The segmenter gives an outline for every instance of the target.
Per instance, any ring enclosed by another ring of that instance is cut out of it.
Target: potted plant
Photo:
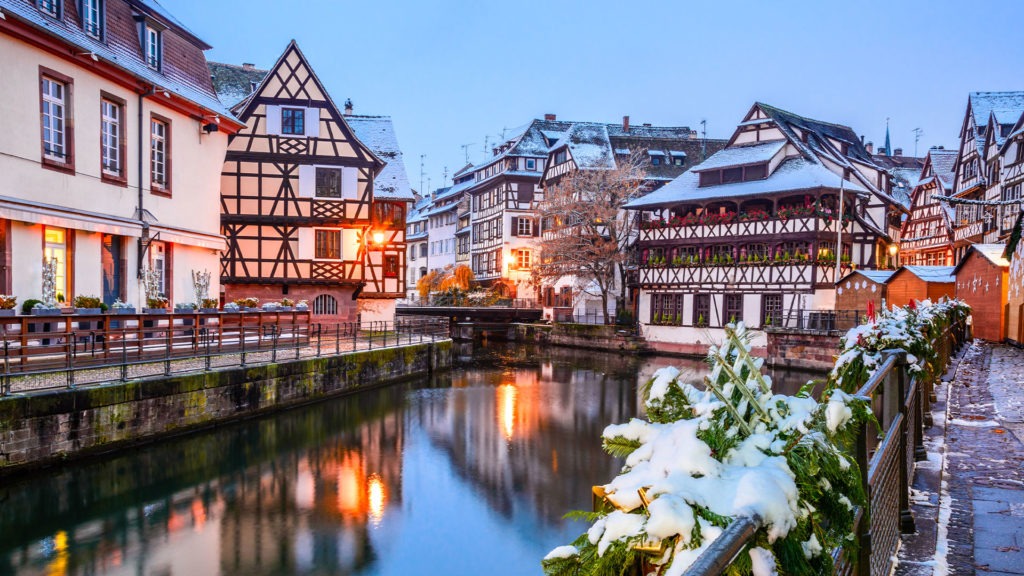
[[[111,312],[115,314],[135,314],[136,311],[133,305],[124,302],[118,299],[111,305]]]
[[[274,312],[278,311],[279,307],[280,306],[278,302],[267,302],[262,304],[261,309],[265,312]]]
[[[287,298],[281,298],[280,304],[279,311],[292,311],[295,304],[291,299]]]
[[[705,327],[706,325],[705,319],[703,314],[701,312],[698,317],[696,324],[697,327]]]
[[[241,307],[235,302],[229,302],[224,305],[223,311],[227,313],[237,313],[241,311]]]
[[[200,313],[218,313],[218,300],[209,298],[205,298],[201,300],[200,309]]]
[[[32,315],[37,316],[57,316],[61,314],[61,308],[54,305],[41,302],[37,302],[32,306],[31,311]]]
[[[298,311],[308,311],[309,308],[308,303],[306,300],[300,300],[295,306],[295,310]]]
[[[189,303],[176,303],[174,306],[175,313],[189,313],[194,312],[197,308],[195,304]]]
[[[168,299],[162,296],[151,296],[146,298],[146,306],[143,310],[143,313],[150,314],[167,314]]]
[[[234,301],[238,306],[241,311],[259,311],[259,299],[255,297],[247,297],[245,298],[239,298]]]
[[[73,304],[76,314],[89,315],[93,315],[100,314],[108,308],[99,297],[94,296],[78,295],[73,300]]]
[[[0,295],[0,317],[9,316],[13,316],[17,313],[15,309],[17,302],[16,296],[10,295]]]
[[[653,319],[652,323],[658,326],[661,322],[661,314],[659,313],[655,313]]]

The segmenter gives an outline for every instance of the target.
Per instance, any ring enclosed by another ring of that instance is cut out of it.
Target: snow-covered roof
[[[630,149],[624,148],[616,148],[613,152],[617,155],[630,155],[631,153]]]
[[[848,273],[840,279],[837,285],[849,278],[855,275],[860,275],[865,277],[875,283],[882,284],[886,283],[895,272],[891,270],[855,270]]]
[[[732,166],[739,166],[770,161],[785,145],[787,140],[778,140],[768,142],[746,145],[731,146],[719,151],[693,169],[697,171],[701,171]]]
[[[252,94],[254,87],[258,86],[269,72],[268,70],[217,62],[208,62],[208,66],[215,91],[221,102],[230,108],[246,99]]]
[[[167,65],[160,71],[150,68],[142,59],[136,38],[134,45],[130,42],[108,42],[95,39],[88,35],[78,23],[71,24],[66,20],[49,18],[35,7],[35,2],[4,2],[2,8],[5,15],[16,18],[75,47],[82,54],[94,54],[96,58],[123,70],[149,84],[156,85],[160,91],[172,93],[226,119],[242,124],[216,96],[204,65],[201,77],[192,77],[189,73],[199,76],[200,72]],[[155,17],[176,29],[198,48],[196,54],[202,58],[202,51],[211,47],[197,37],[155,0],[136,0],[141,7]],[[187,64],[193,64],[189,58],[192,54],[187,53],[183,56]],[[121,32],[108,30],[110,36]]]
[[[1007,123],[1014,123],[1024,110],[1024,91],[1007,91],[1003,92],[970,92],[971,109],[974,116],[975,124],[980,129],[988,124],[989,117],[992,112],[998,111],[997,118],[1003,115],[1012,114],[1015,110],[1016,116]]]
[[[952,283],[956,280],[953,275],[954,270],[954,266],[927,266],[916,265],[912,266],[902,266],[899,270],[905,270],[923,281],[931,283]]]
[[[666,155],[664,151],[660,150],[652,149],[653,150],[648,150],[648,154],[652,156],[664,156]]]
[[[669,152],[671,156],[678,157],[686,157],[687,155],[688,154],[684,151],[676,150],[670,150]]]
[[[727,198],[746,197],[792,191],[800,191],[822,187],[839,190],[840,177],[820,164],[800,157],[786,160],[773,172],[766,179],[699,187],[699,173],[691,169],[659,189],[643,197],[633,200],[624,206],[629,209],[640,209],[660,207],[689,202]],[[869,191],[857,182],[845,181],[842,185],[845,190],[864,193]],[[704,165],[697,165],[698,170]]]
[[[580,168],[614,168],[615,164],[610,142],[607,126],[603,124],[583,123],[574,123],[563,141],[568,147],[576,166]]]
[[[401,150],[396,136],[391,118],[387,116],[371,116],[345,115],[345,120],[360,141],[368,147],[380,158],[385,161],[386,165],[374,181],[374,197],[379,199],[412,201],[414,197],[409,184]]]
[[[954,150],[936,149],[931,149],[929,153],[931,164],[931,168],[934,173],[940,180],[945,189],[951,191],[953,187],[955,172],[955,164],[958,152]]]
[[[1006,248],[1006,244],[974,244],[970,249],[984,256],[994,264],[1000,266],[1008,266],[1009,262],[1004,256]]]

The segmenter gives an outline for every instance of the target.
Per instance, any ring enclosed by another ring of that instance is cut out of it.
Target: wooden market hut
[[[971,306],[973,319],[973,333],[976,338],[1000,342],[1006,338],[1006,310],[1007,306],[1009,262],[1004,256],[1007,247],[1002,244],[975,244],[970,247],[964,257],[954,269],[956,288],[955,296]]]
[[[870,302],[872,302],[875,310],[881,310],[887,298],[887,282],[893,274],[893,270],[855,270],[842,277],[836,285],[836,311],[855,311],[858,317],[866,313]]]
[[[921,301],[927,299],[937,301],[943,297],[953,298],[955,294],[955,280],[953,274],[954,266],[903,266],[894,273],[888,282],[888,306],[904,306],[913,301]]]
[[[1010,263],[1008,277],[1006,317],[1007,326],[1006,331],[1006,337],[1009,342],[1019,345],[1024,345],[1024,242],[1021,242],[1021,236],[1024,231],[1024,212],[1018,218],[1008,242],[1005,255]]]

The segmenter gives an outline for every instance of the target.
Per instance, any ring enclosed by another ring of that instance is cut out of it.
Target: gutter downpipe
[[[143,264],[145,255],[149,242],[149,225],[144,216],[144,174],[143,170],[144,142],[144,114],[143,110],[144,100],[156,93],[156,85],[151,85],[148,91],[139,94],[138,101],[138,218],[142,227],[142,234],[139,241],[137,260],[137,279],[143,279]]]

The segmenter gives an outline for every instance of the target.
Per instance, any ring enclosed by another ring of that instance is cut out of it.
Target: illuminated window
[[[523,270],[527,270],[531,268],[531,251],[527,249],[518,249],[512,251],[512,258],[515,269]]]
[[[55,291],[58,301],[66,298],[68,294],[67,285],[67,238],[65,229],[46,227],[44,230],[44,256],[48,261],[52,260],[56,260]]]
[[[392,254],[388,254],[384,256],[383,265],[383,273],[384,277],[397,277],[399,268],[399,259],[398,255]]]

